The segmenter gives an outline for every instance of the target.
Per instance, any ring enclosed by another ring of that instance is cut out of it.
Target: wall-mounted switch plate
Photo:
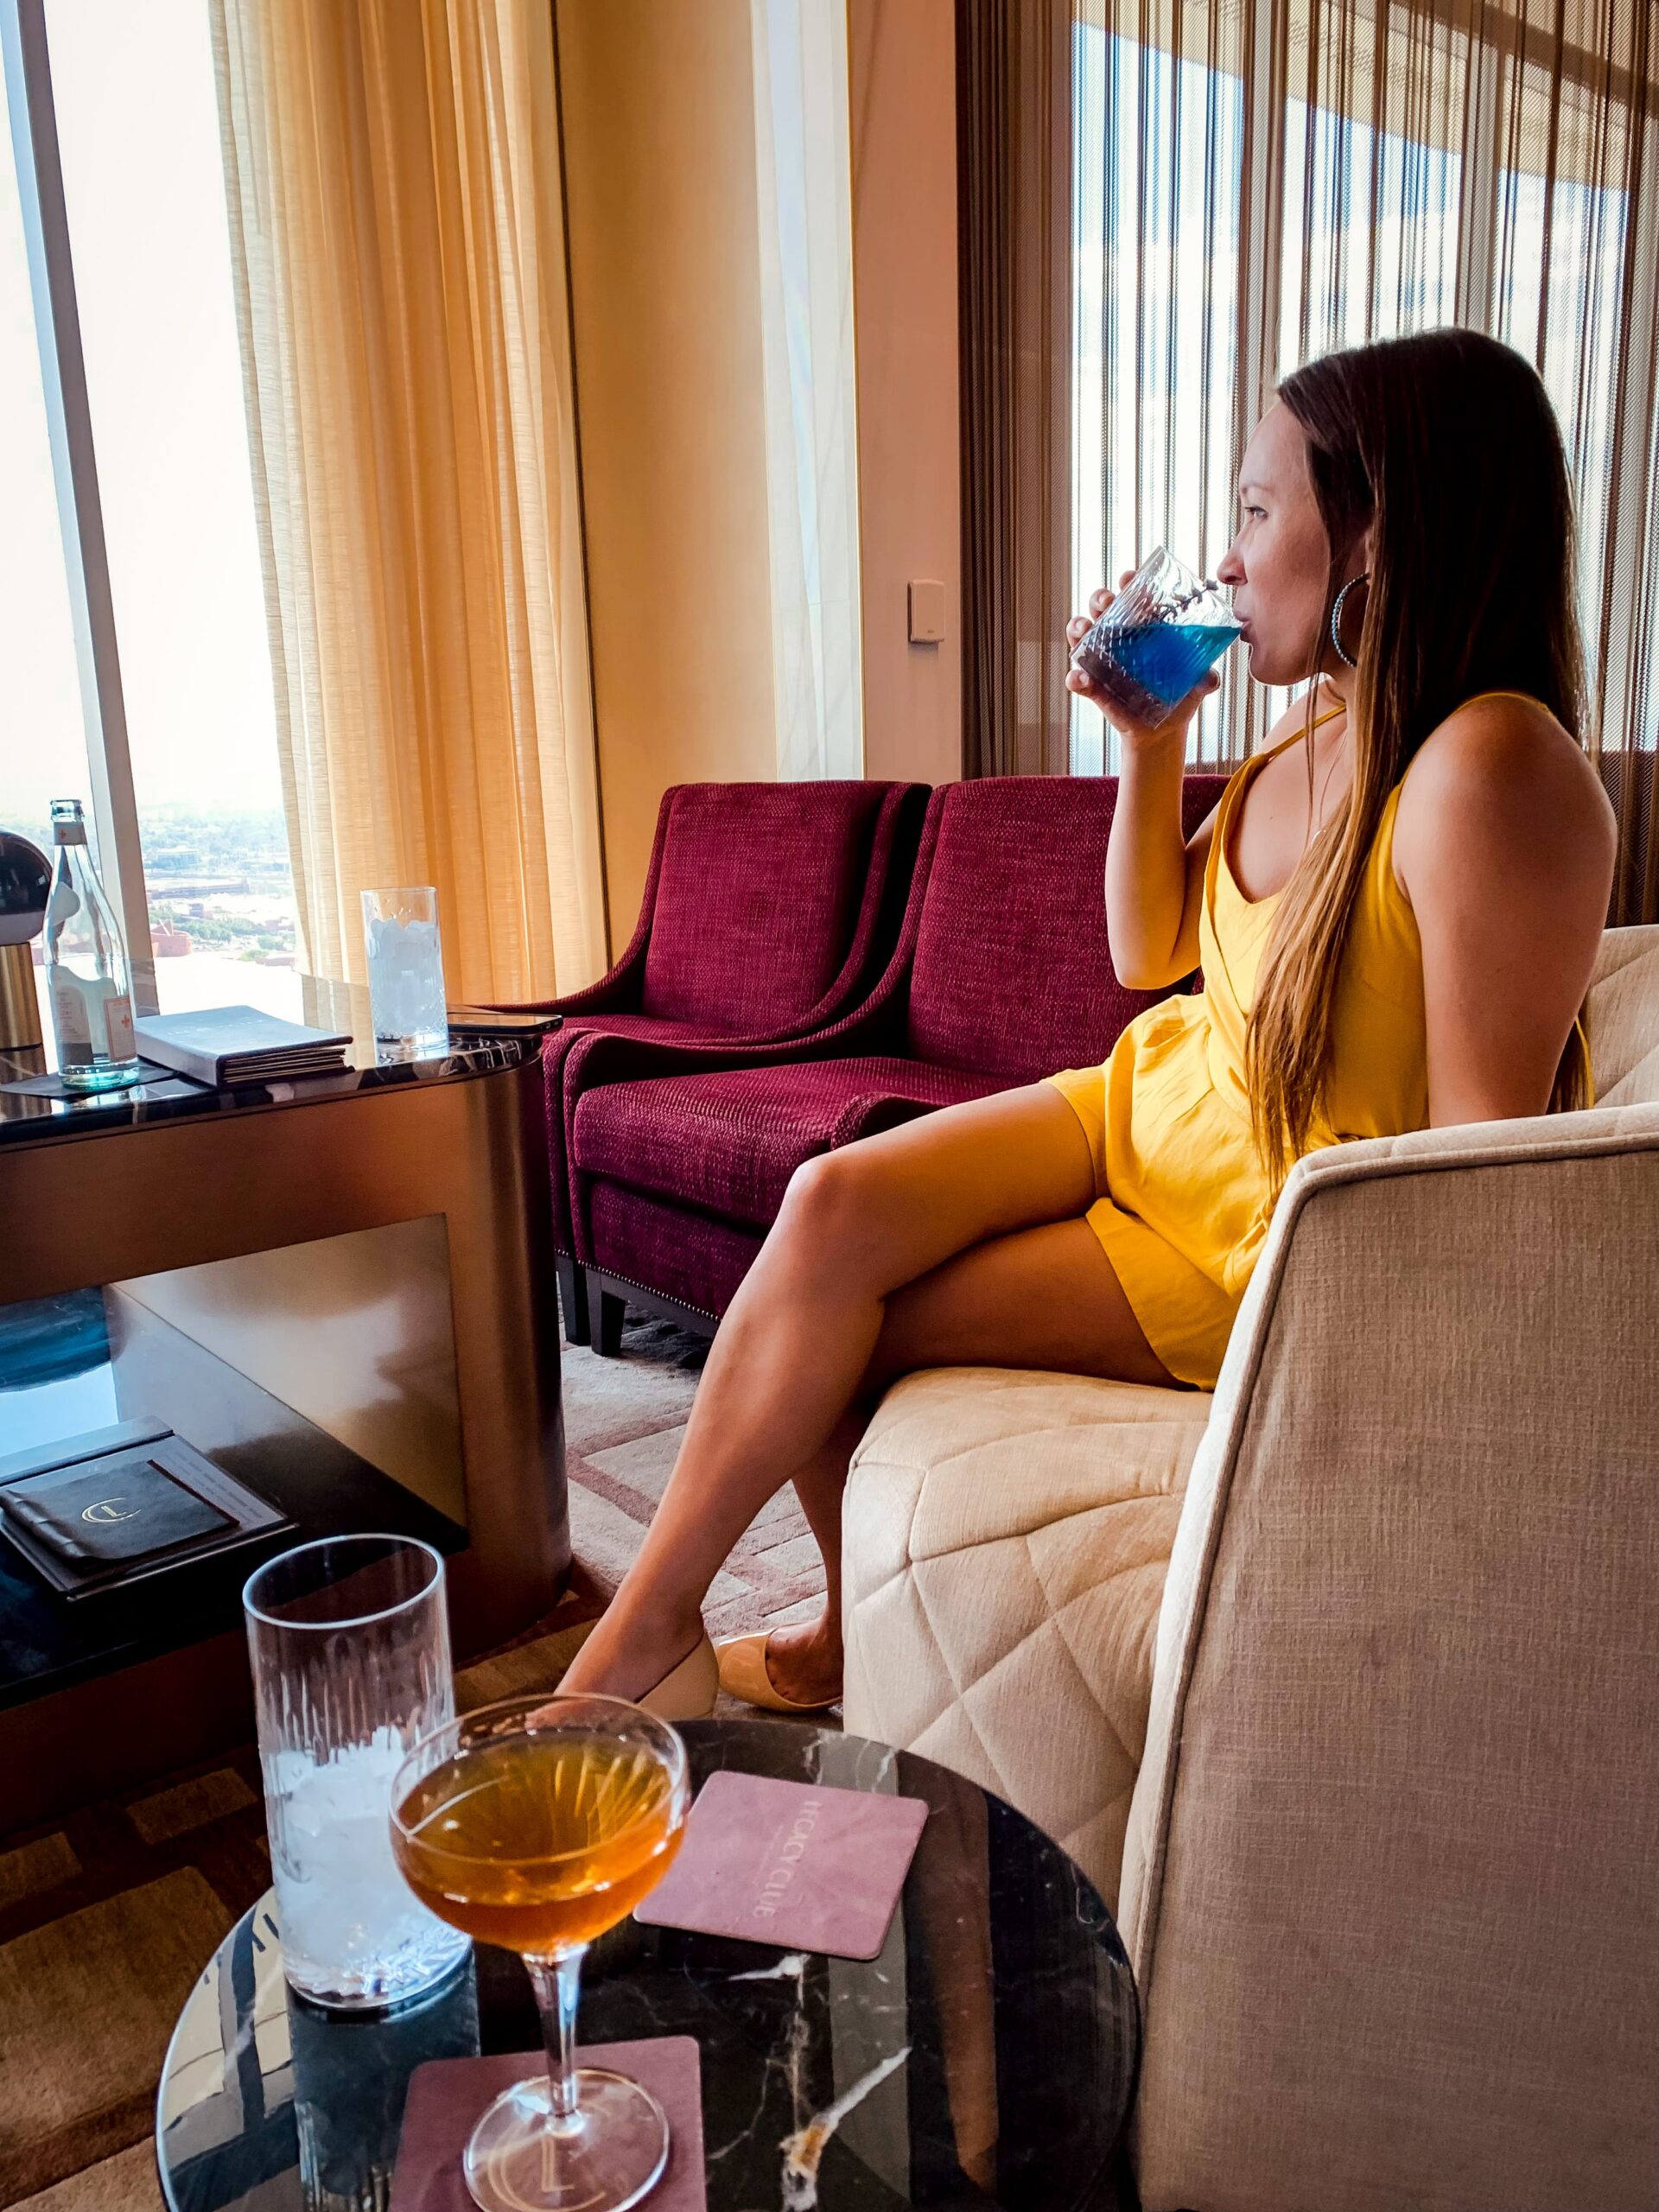
[[[943,641],[945,634],[945,586],[941,581],[912,580],[908,586],[909,615],[909,639],[912,643],[936,643]]]

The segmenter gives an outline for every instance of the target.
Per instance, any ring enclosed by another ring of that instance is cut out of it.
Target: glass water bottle
[[[130,964],[113,912],[91,860],[80,801],[56,800],[50,808],[56,854],[44,925],[47,973],[60,1078],[66,1088],[77,1092],[102,1092],[137,1083],[142,1074],[134,1041]]]

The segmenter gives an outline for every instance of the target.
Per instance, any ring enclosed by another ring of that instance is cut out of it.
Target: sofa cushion
[[[765,1227],[775,1217],[791,1173],[803,1161],[877,1127],[996,1090],[999,1081],[900,1058],[874,1058],[807,1063],[601,1085],[582,1094],[574,1118],[573,1158],[579,1173],[667,1197],[734,1221]]]
[[[762,1033],[800,1019],[830,990],[848,957],[865,886],[875,821],[889,786],[878,782],[827,781],[810,784],[685,785],[672,794],[641,985],[641,1008],[649,1014],[728,1033]]]
[[[910,1376],[888,1393],[855,1455],[844,1519],[845,1722],[849,1729],[931,1757],[998,1793],[1044,1828],[1073,1856],[1109,1902],[1116,1897],[1125,1821],[1145,1739],[1156,1617],[1186,1477],[1211,1409],[1207,1394],[1009,1370],[954,1368]]]

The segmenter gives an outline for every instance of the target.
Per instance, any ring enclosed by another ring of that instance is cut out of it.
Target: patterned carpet
[[[160,2212],[150,2142],[156,2086],[171,2028],[193,1980],[219,1939],[270,1882],[257,1759],[250,1746],[205,1767],[90,1806],[48,1828],[0,1837],[0,2204],[34,2212]],[[671,1468],[707,1347],[663,1323],[631,1325],[619,1361],[565,1351],[564,1398],[576,1573],[556,1611],[512,1643],[463,1670],[457,1687],[465,1707],[556,1681],[629,1562]],[[720,1635],[814,1612],[823,1593],[817,1553],[791,1491],[765,1509],[710,1592],[708,1623]]]

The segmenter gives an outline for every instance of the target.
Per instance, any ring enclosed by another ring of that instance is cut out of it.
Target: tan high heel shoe
[[[800,1714],[825,1712],[840,1700],[839,1697],[806,1703],[791,1700],[775,1687],[766,1669],[766,1654],[770,1632],[760,1631],[723,1640],[713,1649],[717,1663],[719,1688],[728,1694],[764,1711]]]
[[[660,1719],[671,1723],[709,1718],[713,1714],[720,1686],[720,1675],[715,1649],[705,1632],[690,1652],[651,1689],[633,1701]]]

